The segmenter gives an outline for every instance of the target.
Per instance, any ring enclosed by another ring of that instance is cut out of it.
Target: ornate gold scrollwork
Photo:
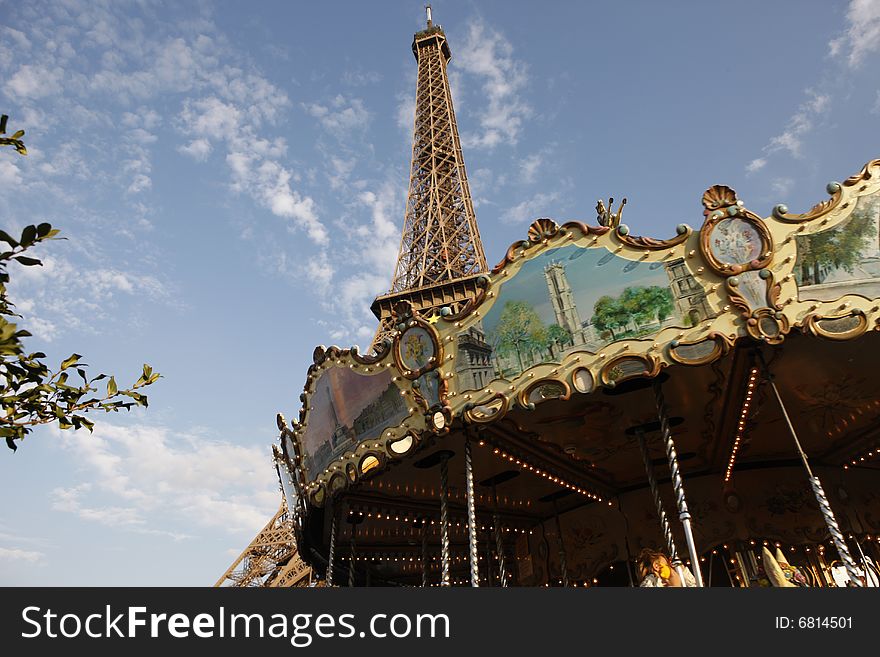
[[[543,402],[555,399],[562,400],[568,400],[572,391],[566,382],[552,378],[543,378],[533,383],[520,392],[517,400],[522,407],[530,409]]]
[[[765,308],[753,312],[746,322],[746,329],[749,335],[754,338],[765,342],[769,344],[778,344],[784,341],[786,335],[790,329],[790,324],[788,318],[784,313],[769,308]]]
[[[603,384],[610,387],[632,378],[641,377],[654,377],[660,372],[660,361],[655,357],[650,355],[632,354],[617,357],[608,362],[601,370],[600,377]]]
[[[571,376],[572,386],[578,393],[587,394],[592,392],[595,386],[595,380],[591,371],[585,367],[580,367],[573,371]]]
[[[826,187],[826,191],[832,197],[818,203],[805,213],[800,214],[788,212],[788,208],[781,203],[773,208],[773,218],[788,223],[802,223],[823,216],[838,207],[843,197],[843,187],[851,187],[873,178],[873,169],[880,166],[880,158],[867,162],[860,172],[848,178],[841,184],[837,182],[830,182]]]
[[[505,415],[509,407],[509,401],[506,395],[497,392],[493,397],[481,404],[471,406],[465,409],[464,414],[466,421],[474,423],[482,423],[493,422],[499,419]]]
[[[405,326],[394,339],[394,345],[393,354],[395,363],[403,376],[408,379],[413,380],[430,371],[437,368],[442,361],[443,355],[443,348],[436,332],[429,322],[425,321],[418,317],[413,317],[406,321]]]
[[[848,313],[830,316],[826,316],[815,314],[808,315],[804,320],[803,327],[812,335],[838,341],[853,339],[861,335],[867,331],[869,324],[867,317],[862,310],[856,309]]]
[[[773,240],[769,230],[761,217],[744,208],[737,198],[734,190],[724,185],[716,185],[706,190],[703,196],[704,214],[706,218],[700,232],[700,243],[702,255],[712,270],[719,274],[726,276],[735,275],[746,271],[762,269],[770,263],[773,255]],[[713,234],[719,230],[724,233],[724,240],[713,240]],[[742,250],[741,255],[734,252],[738,248]],[[757,237],[759,244],[753,243]]]
[[[674,339],[670,344],[668,352],[670,359],[676,363],[688,365],[705,365],[728,353],[732,343],[729,337],[719,332],[712,332],[706,339],[687,342],[681,342]]]

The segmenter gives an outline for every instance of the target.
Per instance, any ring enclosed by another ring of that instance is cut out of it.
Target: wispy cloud
[[[470,24],[468,35],[463,45],[456,48],[456,65],[481,86],[482,103],[472,103],[472,109],[477,115],[480,130],[476,132],[470,132],[462,135],[463,146],[473,148],[492,148],[502,143],[516,144],[524,121],[532,114],[532,110],[523,98],[522,93],[528,81],[525,65],[514,58],[512,45],[497,31],[478,20]]]
[[[188,536],[174,529],[176,524],[197,528],[216,528],[246,536],[257,530],[274,511],[278,501],[277,480],[266,449],[242,446],[195,432],[182,433],[163,427],[141,425],[121,426],[101,421],[91,435],[80,432],[57,432],[63,447],[79,464],[87,477],[84,482],[51,491],[55,511],[73,514],[84,520],[139,533],[159,534],[181,539]]]
[[[552,205],[557,203],[560,197],[559,192],[539,192],[533,196],[524,200],[501,213],[501,222],[508,224],[519,224],[517,225],[529,224],[537,218],[548,216],[548,210]]]
[[[521,182],[528,184],[535,182],[538,173],[543,163],[543,154],[539,153],[535,153],[526,157],[521,161],[519,166]]]
[[[748,163],[745,168],[748,174],[752,174],[763,169],[767,165],[769,156],[781,152],[786,153],[793,157],[798,158],[802,157],[803,141],[829,111],[831,104],[831,98],[829,94],[817,92],[813,89],[807,89],[805,93],[807,97],[788,121],[784,130],[773,138],[763,147],[761,156],[755,158]]]
[[[327,131],[338,138],[344,138],[350,131],[363,129],[369,124],[370,114],[365,108],[362,100],[358,98],[348,98],[340,94],[327,103],[308,103],[303,105],[304,109],[313,117],[317,119],[322,127]]]
[[[35,564],[44,560],[46,555],[42,552],[17,548],[8,548],[0,547],[0,560],[21,561],[31,564]]]
[[[829,51],[833,57],[843,57],[849,67],[855,68],[862,64],[867,56],[880,50],[880,0],[851,0],[846,14],[847,26],[844,32],[829,43]]]

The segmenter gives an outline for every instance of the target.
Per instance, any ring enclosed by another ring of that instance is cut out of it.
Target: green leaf
[[[32,225],[28,225],[23,229],[20,241],[21,246],[25,247],[29,246],[33,243],[36,238],[37,234],[37,230],[36,226]]]
[[[25,131],[23,130],[19,130],[12,134],[10,138],[14,140],[18,140],[25,135]]]
[[[145,380],[149,379],[152,373],[152,368],[148,364],[144,364],[143,367],[143,374],[142,378]]]
[[[61,364],[61,369],[63,370],[68,368],[77,363],[82,356],[78,354],[74,353],[68,358],[64,360]]]
[[[115,378],[111,376],[109,381],[107,385],[107,395],[111,397],[117,394],[118,390],[117,385],[115,381]]]
[[[37,226],[37,233],[39,237],[44,238],[49,234],[52,229],[51,224],[45,222],[41,223]]]
[[[0,239],[6,242],[14,248],[19,246],[19,243],[7,233],[4,231],[0,230]]]
[[[38,259],[25,256],[18,256],[13,259],[26,266],[42,265],[42,262]]]
[[[9,449],[10,449],[14,452],[18,449],[12,437],[7,437],[6,439],[6,443]]]

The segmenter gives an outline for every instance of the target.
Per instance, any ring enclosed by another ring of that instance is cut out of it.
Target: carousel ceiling
[[[766,389],[759,351],[777,380],[809,454],[828,463],[846,463],[872,442],[878,410],[876,329],[880,320],[880,159],[844,182],[828,184],[829,199],[798,215],[780,205],[765,219],[748,210],[729,187],[717,185],[703,193],[703,222],[699,232],[680,224],[673,239],[661,240],[632,236],[619,217],[600,206],[600,227],[538,219],[490,273],[479,280],[479,293],[457,315],[445,308],[431,317],[414,316],[405,302],[396,307],[397,334],[367,357],[352,349],[318,347],[306,381],[299,417],[288,425],[279,415],[283,462],[299,494],[318,507],[339,491],[355,485],[359,495],[380,484],[415,488],[419,480],[417,463],[435,447],[450,448],[464,430],[483,443],[486,477],[511,469],[522,473],[504,484],[511,499],[534,500],[564,488],[568,500],[598,502],[645,479],[637,444],[637,433],[643,430],[652,457],[661,458],[652,387],[637,382],[661,377],[684,472],[720,472],[729,480],[739,468],[793,458],[777,405]]]

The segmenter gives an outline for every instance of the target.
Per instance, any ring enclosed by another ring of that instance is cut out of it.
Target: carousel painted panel
[[[303,458],[302,463],[307,479],[312,480],[333,462],[355,446],[367,440],[375,440],[386,427],[398,425],[409,413],[399,389],[392,380],[392,373],[387,369],[373,376],[357,373],[347,368],[334,368],[323,372],[316,382],[310,399],[309,416],[301,437]]]
[[[643,339],[669,327],[691,327],[713,316],[718,311],[710,305],[704,288],[688,270],[681,258],[671,258],[664,262],[646,262],[624,258],[602,248],[592,249],[571,245],[547,251],[523,264],[515,276],[501,285],[496,300],[485,313],[482,322],[485,339],[492,349],[492,366],[497,377],[514,379],[535,364],[559,361],[574,351],[598,352],[611,343],[626,339]]]
[[[794,270],[799,300],[833,301],[847,294],[856,294],[872,299],[880,297],[880,192],[856,198],[851,214],[831,229],[796,237],[798,256]]]

